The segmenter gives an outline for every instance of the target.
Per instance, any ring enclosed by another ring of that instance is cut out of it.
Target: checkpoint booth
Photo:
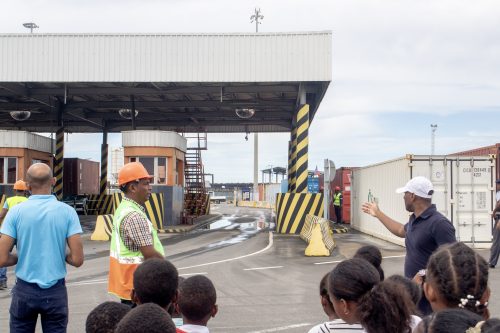
[[[52,169],[53,161],[53,154],[55,141],[51,138],[25,131],[0,130],[0,194],[4,195],[8,198],[12,193],[12,187],[15,182],[20,179],[25,180],[27,170],[33,163],[47,163]],[[4,201],[2,196],[2,206]]]
[[[165,131],[135,130],[135,131],[122,131],[122,143],[124,150],[124,163],[137,161],[142,163],[150,175],[154,176],[152,183],[152,193],[157,195],[157,200],[153,202],[151,209],[153,216],[163,216],[163,221],[161,221],[161,226],[174,225],[180,224],[183,210],[184,190],[183,192],[184,174],[184,163],[187,146],[187,142],[185,138],[176,132]]]

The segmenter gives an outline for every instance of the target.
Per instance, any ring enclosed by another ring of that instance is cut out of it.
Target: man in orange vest
[[[159,258],[164,259],[164,252],[163,247],[151,222],[147,217],[143,206],[149,198],[151,193],[151,187],[150,183],[152,178],[140,162],[132,162],[126,164],[118,173],[118,183],[125,197],[115,211],[113,219],[113,228],[110,247],[110,264],[108,284],[108,292],[119,297],[123,303],[132,305],[131,294],[133,287],[133,275],[138,265],[145,260],[152,258]]]
[[[4,221],[3,220],[7,214],[8,210],[18,204],[27,200],[28,200],[25,195],[27,188],[25,183],[22,179],[15,182],[13,188],[14,192],[14,196],[7,198],[4,205],[2,210],[0,212],[0,221]],[[3,266],[0,270],[0,290],[7,289],[7,268]]]

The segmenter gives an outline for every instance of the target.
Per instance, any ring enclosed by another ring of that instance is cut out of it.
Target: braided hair
[[[488,272],[488,266],[486,261],[480,255],[463,243],[459,242],[442,246],[430,257],[427,268],[427,282],[431,284],[440,295],[448,307],[453,308],[457,307],[469,310],[486,318],[488,318],[487,302],[482,301],[483,294],[487,292]]]

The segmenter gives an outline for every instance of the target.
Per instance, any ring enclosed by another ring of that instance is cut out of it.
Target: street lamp
[[[435,133],[437,129],[437,124],[431,124],[431,156],[434,156],[435,152]]]
[[[23,23],[23,26],[26,28],[30,29],[30,33],[33,33],[33,29],[36,29],[40,27],[35,23],[31,22],[27,22],[29,23]]]

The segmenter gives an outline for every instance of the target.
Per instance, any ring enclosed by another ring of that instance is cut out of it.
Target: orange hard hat
[[[23,180],[20,180],[16,181],[13,187],[14,190],[25,191],[27,190],[26,184]]]
[[[335,189],[336,190],[340,191],[340,187],[338,186],[336,186]]]
[[[130,182],[135,181],[141,179],[149,178],[153,178],[153,176],[149,175],[147,171],[143,165],[139,162],[131,162],[124,165],[120,170],[118,176],[118,183],[120,186]]]

